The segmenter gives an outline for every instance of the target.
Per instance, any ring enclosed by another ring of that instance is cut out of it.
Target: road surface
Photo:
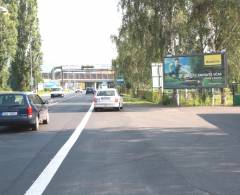
[[[188,195],[240,195],[240,109],[236,107],[215,107],[173,108],[154,106],[141,106],[127,105],[121,112],[116,111],[90,112],[90,117],[86,125],[67,155],[42,193],[46,195],[60,194],[79,195]],[[0,127],[0,195],[6,195],[24,194],[36,183],[38,189],[42,186],[36,181],[39,175],[44,171],[56,154],[64,145],[86,115],[92,103],[92,96],[77,94],[51,100],[50,109],[50,116],[51,120],[49,125],[41,125],[40,130],[36,132],[20,128],[12,129],[4,127]]]

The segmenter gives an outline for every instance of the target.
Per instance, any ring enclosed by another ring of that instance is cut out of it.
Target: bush
[[[163,105],[168,105],[173,104],[173,100],[172,99],[169,95],[169,94],[164,93],[163,96],[163,97],[162,101]]]
[[[152,102],[156,104],[160,104],[161,102],[161,96],[159,92],[155,91],[150,93],[152,93]]]
[[[138,98],[144,99],[150,102],[153,102],[154,104],[158,104],[162,101],[159,100],[161,100],[160,95],[158,91],[155,91],[151,92],[153,91],[143,90],[138,90],[137,95]]]
[[[51,88],[44,88],[44,92],[51,92]]]
[[[145,91],[144,95],[144,99],[146,99],[148,101],[152,102],[153,98],[153,93],[150,91]]]
[[[179,90],[180,96],[180,105],[183,106],[211,106],[212,104],[212,94],[211,89],[205,89],[202,91],[192,89],[188,90],[187,94],[186,95],[185,90]],[[132,97],[139,98],[146,100],[155,104],[172,105],[176,104],[173,98],[173,91],[169,90],[165,90],[163,95],[161,95],[159,91],[139,90],[134,90],[136,91],[132,91]],[[215,90],[214,99],[214,105],[221,105],[221,95],[219,91],[220,90],[216,91]],[[232,96],[229,90],[225,89],[225,91],[227,103],[226,105],[232,105]]]

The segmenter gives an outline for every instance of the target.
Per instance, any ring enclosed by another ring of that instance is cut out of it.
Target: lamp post
[[[36,40],[31,37],[28,45],[26,51],[25,56],[27,56],[29,52],[30,62],[30,91],[33,91],[34,78],[33,77],[33,56],[32,45],[34,42]]]
[[[33,91],[33,63],[32,48],[32,42],[31,40],[30,49],[30,90]]]
[[[3,37],[1,36],[3,36],[3,32],[1,31],[4,31],[4,23],[2,19],[2,15],[4,15],[8,13],[8,9],[4,7],[0,6],[0,14],[1,18],[0,25],[0,32],[1,30],[0,35],[0,44],[2,48]],[[2,84],[1,82],[1,86],[2,88]],[[1,58],[0,60],[2,60]]]

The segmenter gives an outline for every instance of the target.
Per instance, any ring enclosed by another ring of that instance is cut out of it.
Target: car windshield
[[[63,89],[59,88],[53,88],[52,91],[61,91]]]
[[[115,91],[113,90],[109,91],[111,90],[107,91],[99,91],[97,94],[97,96],[115,96]]]
[[[11,94],[4,94],[0,95],[0,106],[11,106],[24,105],[24,97],[23,95]]]

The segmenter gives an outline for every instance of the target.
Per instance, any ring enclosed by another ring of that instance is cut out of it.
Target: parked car
[[[32,128],[32,130],[38,130],[39,128],[39,123],[48,124],[50,120],[49,121],[49,117],[48,106],[47,107],[48,102],[41,99],[37,94],[24,92],[11,92],[7,93],[0,93],[0,125],[3,126],[10,126],[21,125],[28,126]]]
[[[94,110],[97,111],[100,109],[109,108],[111,108],[119,111],[119,110],[123,108],[123,100],[122,96],[120,96],[117,90],[118,89],[113,88],[110,88],[106,89],[101,89],[97,91],[95,95],[93,100],[94,102]]]
[[[55,87],[57,88],[52,88],[51,92],[50,96],[51,94],[51,98],[58,97],[64,97],[64,91],[62,87]]]
[[[86,94],[94,94],[95,92],[95,90],[94,89],[89,87],[89,88],[86,89]]]

